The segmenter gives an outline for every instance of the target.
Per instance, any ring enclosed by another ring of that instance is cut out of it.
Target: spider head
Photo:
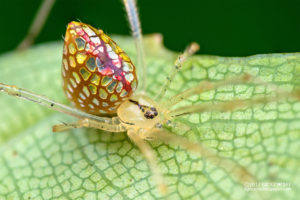
[[[163,117],[161,113],[161,107],[153,100],[148,97],[141,95],[135,95],[121,104],[117,112],[118,116],[124,124],[125,126],[133,128],[137,128],[150,129],[156,126],[156,124],[161,123]]]

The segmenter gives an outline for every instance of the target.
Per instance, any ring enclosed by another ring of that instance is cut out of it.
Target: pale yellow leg
[[[154,179],[156,182],[158,186],[159,190],[163,195],[167,194],[167,187],[165,183],[162,175],[157,163],[154,153],[153,149],[149,146],[149,144],[144,141],[133,129],[129,129],[127,133],[129,137],[138,147],[144,156],[148,163],[153,175]]]
[[[183,63],[186,59],[192,55],[197,51],[198,51],[200,47],[197,43],[194,42],[190,44],[181,55],[179,55],[175,62],[174,67],[175,68],[172,68],[169,75],[167,76],[166,81],[163,86],[161,90],[157,95],[155,98],[159,103],[163,98],[172,81],[181,68]]]
[[[112,120],[108,123],[99,122],[97,121],[86,118],[85,119],[81,119],[76,122],[72,123],[68,123],[58,124],[53,126],[53,132],[61,132],[66,131],[70,129],[77,128],[81,128],[83,127],[88,128],[92,128],[99,129],[111,132],[125,132],[126,130],[119,121],[118,118],[112,118]]]
[[[194,152],[198,154],[213,164],[220,166],[225,169],[228,173],[232,174],[242,183],[248,181],[254,181],[255,177],[244,167],[231,160],[218,156],[217,154],[205,147],[199,143],[195,143],[190,141],[184,137],[169,133],[169,132],[163,129],[157,129],[148,132],[149,137],[155,140],[161,141],[168,144],[174,144],[186,149],[192,152]]]
[[[46,21],[52,8],[55,2],[55,0],[44,0],[37,13],[26,36],[23,40],[18,46],[17,49],[19,50],[23,50],[31,46],[35,39],[37,37]]]
[[[228,102],[222,103],[216,103],[214,104],[210,103],[200,104],[188,106],[181,107],[171,111],[168,114],[168,118],[170,119],[189,114],[194,113],[199,113],[209,111],[218,111],[222,112],[231,111],[235,109],[258,104],[262,104],[274,101],[277,101],[284,98],[291,97],[295,98],[300,99],[300,90],[295,90],[297,91],[291,92],[281,91],[276,93],[276,96],[272,97],[266,97],[247,100],[233,100]]]
[[[254,79],[255,78],[248,74],[244,74],[240,76],[239,76],[226,80],[214,82],[206,81],[204,81],[200,83],[194,87],[186,90],[172,97],[165,103],[166,107],[171,107],[175,105],[181,101],[190,97],[194,95],[200,94],[207,91],[219,88],[220,87],[227,85],[230,85],[242,83],[246,83],[252,80],[253,81]]]
[[[191,130],[191,127],[186,124],[179,121],[173,122],[169,120],[166,122],[167,127],[168,126],[182,131],[187,131]]]
[[[8,85],[1,83],[0,84],[0,91],[12,96],[24,99],[25,100],[30,101],[60,112],[77,118],[82,119],[87,118],[95,121],[104,123],[108,124],[115,123],[111,118],[98,116],[87,113],[57,102],[50,99],[44,96],[36,94],[30,91],[28,91],[13,85]]]
[[[141,30],[140,22],[136,6],[136,1],[134,0],[123,0],[123,3],[125,7],[130,26],[134,40],[136,45],[137,61],[137,66],[139,66],[139,68],[138,73],[140,82],[139,87],[140,92],[144,94],[145,94],[146,90],[147,71],[146,67],[144,51],[143,42],[143,38]]]

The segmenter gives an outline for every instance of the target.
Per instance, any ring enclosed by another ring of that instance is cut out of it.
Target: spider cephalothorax
[[[162,113],[164,113],[162,109],[155,101],[148,97],[143,95],[134,95],[129,99],[122,103],[118,109],[118,113],[117,111],[118,116],[123,123],[127,126],[132,128],[133,127],[136,129],[142,128],[143,129],[148,129],[146,130],[153,128],[157,123],[161,123],[164,117]]]

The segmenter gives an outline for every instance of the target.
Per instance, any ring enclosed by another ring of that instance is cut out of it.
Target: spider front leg
[[[78,122],[67,124],[60,124],[53,127],[53,132],[59,132],[71,129],[72,128],[88,127],[93,128],[100,129],[112,132],[125,132],[126,130],[121,124],[118,117],[109,118],[107,117],[102,117],[90,114],[65,105],[52,100],[44,96],[38,95],[30,91],[28,91],[13,85],[8,85],[0,83],[0,91],[8,94],[9,95],[33,102],[38,104],[60,112],[80,119]]]
[[[151,171],[152,171],[153,176],[156,183],[157,184],[160,191],[163,195],[167,194],[167,187],[165,183],[161,172],[157,164],[156,157],[155,157],[153,149],[151,148],[149,144],[146,143],[143,139],[135,130],[131,129],[129,129],[127,133],[129,137],[138,147],[147,161]]]
[[[200,94],[210,90],[216,89],[223,86],[237,84],[243,83],[247,83],[252,80],[252,82],[255,78],[252,76],[248,74],[244,74],[239,76],[238,76],[225,80],[214,82],[208,81],[204,81],[200,83],[194,87],[186,90],[174,96],[168,100],[165,104],[165,106],[170,108],[183,100],[184,100],[194,95]],[[259,82],[261,81],[256,81]]]
[[[197,43],[193,42],[187,47],[183,53],[178,56],[175,62],[174,67],[175,68],[172,68],[169,74],[166,79],[166,81],[160,91],[155,98],[155,100],[161,101],[161,98],[162,100],[164,96],[172,81],[176,75],[180,70],[185,60],[196,52],[200,49],[200,47]]]
[[[280,100],[284,98],[291,97],[299,100],[300,98],[300,90],[295,90],[294,92],[290,92],[284,91],[279,90],[279,92],[277,92],[275,96],[271,97],[263,97],[254,99],[244,100],[234,100],[222,103],[214,103],[216,104],[208,103],[180,107],[174,110],[172,110],[168,113],[168,117],[169,119],[173,119],[181,116],[190,114],[195,113],[200,113],[210,111],[219,111],[221,112],[232,111],[236,109],[259,104],[264,104]]]
[[[80,119],[76,122],[72,123],[66,123],[54,125],[52,128],[53,130],[53,132],[61,132],[66,131],[70,129],[77,128],[84,128],[82,127],[88,128],[92,128],[99,129],[110,132],[124,132],[127,130],[126,129],[120,122],[118,117],[114,117],[110,119],[107,119],[107,122],[101,122],[97,121],[87,118]]]

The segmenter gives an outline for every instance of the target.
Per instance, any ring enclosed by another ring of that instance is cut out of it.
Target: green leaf
[[[63,133],[52,133],[51,129],[52,125],[62,122],[71,122],[75,119],[31,103],[0,93],[0,199],[162,199],[156,188],[147,164],[139,151],[124,133],[108,133],[103,131],[90,129],[76,129]],[[176,120],[185,124],[189,129],[173,128],[175,133],[201,143],[243,166],[256,177],[259,183],[287,183],[288,186],[271,185],[271,188],[278,188],[282,191],[246,191],[247,188],[223,168],[210,163],[203,157],[193,154],[174,145],[166,145],[159,142],[150,142],[157,155],[159,165],[168,184],[170,199],[255,199],[259,198],[286,199],[296,199],[300,194],[300,103],[292,99],[261,105],[257,105],[232,112],[209,112],[194,114]],[[168,98],[204,80],[217,81],[245,73],[249,73],[289,91],[299,87],[300,53],[280,54],[259,55],[242,58],[228,58],[212,56],[195,56],[188,60],[173,82],[166,96]],[[0,82],[11,84],[45,95],[57,101],[68,104],[62,91],[60,74],[62,43],[50,43],[37,46],[25,52],[12,52],[0,56]],[[148,93],[152,97],[158,92],[172,66],[177,54],[166,50],[157,37],[149,37],[146,42],[148,73]],[[269,87],[251,83],[224,87],[192,97],[179,105],[187,105],[199,103],[230,101],[235,98],[252,99],[258,96],[267,96],[275,92]],[[132,39],[124,37],[114,37],[119,45],[134,59],[135,52]],[[259,190],[267,186],[258,186]]]

